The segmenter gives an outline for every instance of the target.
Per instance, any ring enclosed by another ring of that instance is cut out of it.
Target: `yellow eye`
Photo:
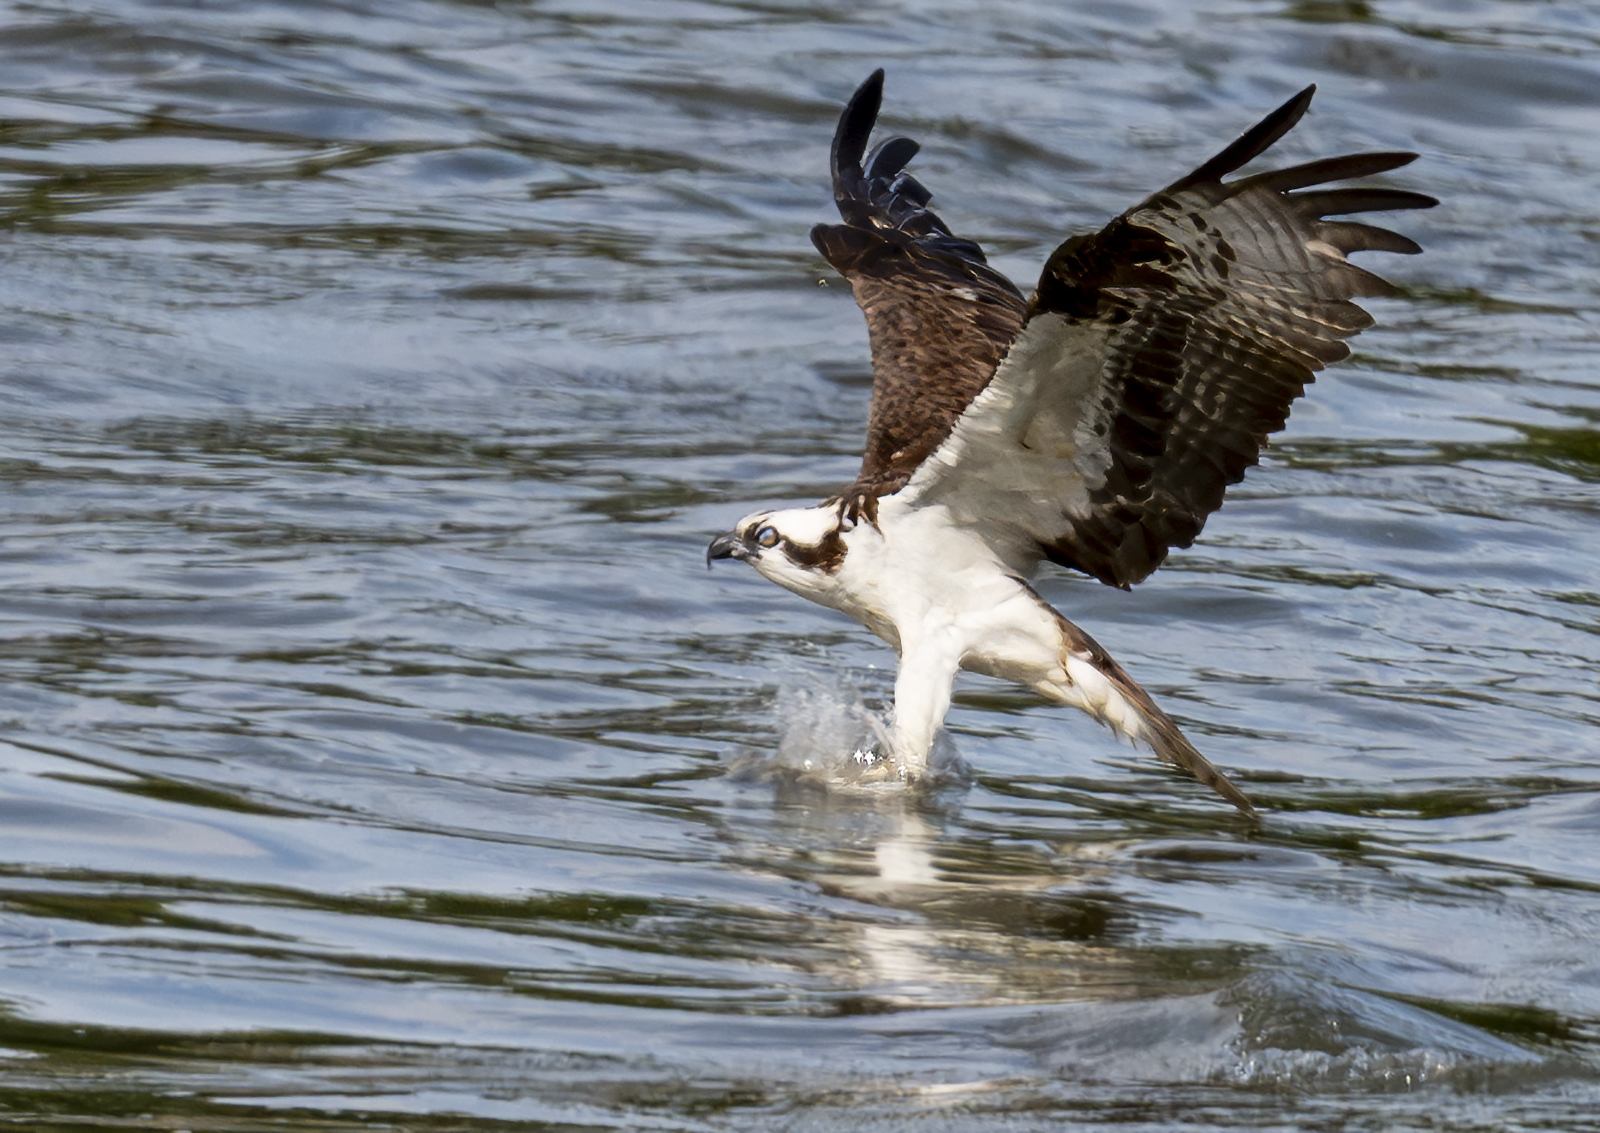
[[[772,526],[768,525],[759,529],[755,537],[756,544],[763,548],[771,548],[776,546],[780,540],[779,532]]]

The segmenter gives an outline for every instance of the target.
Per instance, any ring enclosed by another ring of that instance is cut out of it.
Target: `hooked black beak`
[[[728,532],[716,536],[707,547],[706,558],[708,570],[714,560],[734,558],[744,560],[751,557],[751,551],[742,539],[734,532]]]

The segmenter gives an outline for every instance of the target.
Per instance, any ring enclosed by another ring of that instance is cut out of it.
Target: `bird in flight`
[[[1255,808],[1096,641],[1046,603],[1028,582],[1045,559],[1125,590],[1154,572],[1173,547],[1189,547],[1322,366],[1348,356],[1345,340],[1373,322],[1353,298],[1393,294],[1393,287],[1345,258],[1355,251],[1418,252],[1416,242],[1384,229],[1331,216],[1434,206],[1433,197],[1392,188],[1326,186],[1399,168],[1417,155],[1391,152],[1340,156],[1224,181],[1283,137],[1305,113],[1316,87],[1300,92],[1211,159],[1093,233],[1070,237],[1052,252],[1030,297],[989,266],[979,244],[955,235],[928,206],[931,193],[905,171],[919,144],[893,136],[866,153],[883,95],[881,69],[862,83],[842,113],[830,151],[834,195],[843,223],[813,227],[812,243],[851,286],[868,325],[874,376],[864,458],[855,482],[818,506],[752,513],[709,544],[707,559],[740,559],[780,586],[857,619],[900,653],[887,755],[900,778],[919,779],[950,706],[953,678],[962,669],[1014,682],[1053,702],[1075,706],[1211,787],[1251,818]]]

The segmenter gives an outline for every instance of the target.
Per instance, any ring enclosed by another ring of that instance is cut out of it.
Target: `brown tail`
[[[1078,627],[1056,613],[1069,652],[1075,659],[1090,663],[1140,716],[1141,733],[1137,738],[1147,741],[1158,757],[1186,771],[1234,805],[1251,820],[1259,822],[1259,814],[1246,796],[1190,743],[1175,723],[1156,705],[1154,701],[1095,640]],[[1115,721],[1103,720],[1115,727]]]

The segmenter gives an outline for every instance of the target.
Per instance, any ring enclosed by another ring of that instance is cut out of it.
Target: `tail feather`
[[[1148,694],[1092,637],[1057,613],[1065,644],[1064,670],[1081,706],[1120,734],[1148,744],[1159,758],[1192,774],[1201,783],[1211,788],[1253,821],[1260,818],[1249,798],[1195,748]]]

